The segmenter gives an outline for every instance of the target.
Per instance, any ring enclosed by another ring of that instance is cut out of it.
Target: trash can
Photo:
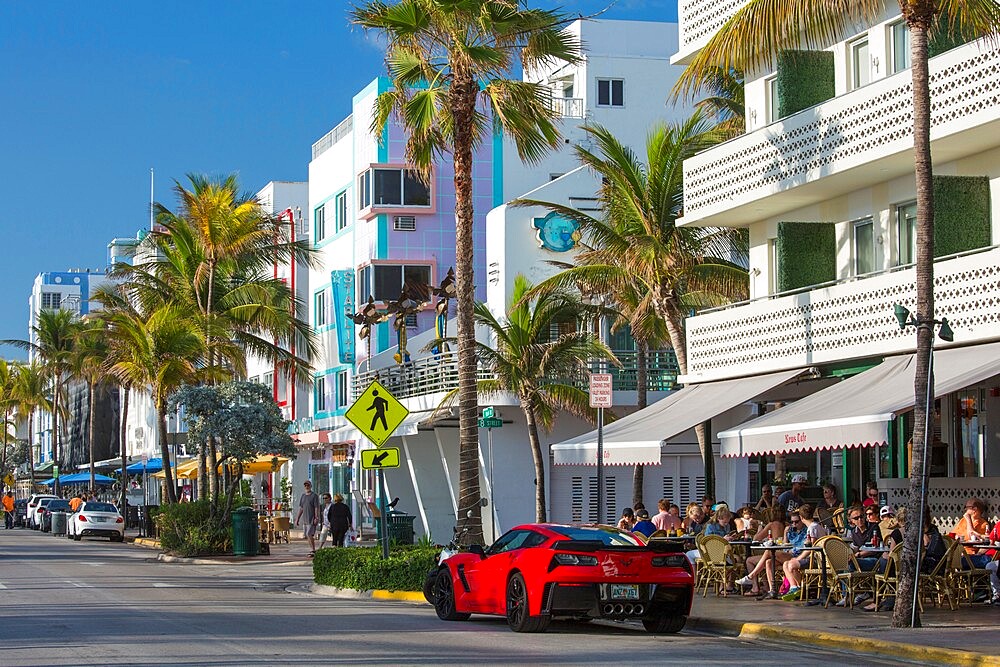
[[[62,511],[54,511],[51,515],[51,531],[52,535],[65,535],[67,526],[67,514]]]
[[[388,524],[388,534],[390,542],[394,542],[398,544],[414,544],[414,535],[413,524],[415,516],[406,514],[401,512],[390,511],[387,516]]]
[[[259,529],[257,512],[249,507],[243,507],[232,512],[232,532],[233,554],[239,556],[257,556],[259,551]]]

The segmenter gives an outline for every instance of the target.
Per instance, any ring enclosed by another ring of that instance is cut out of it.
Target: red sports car
[[[487,550],[474,546],[442,562],[428,591],[440,619],[452,621],[466,620],[473,613],[505,616],[511,629],[517,632],[543,632],[553,618],[641,620],[647,631],[654,633],[676,633],[684,627],[691,606],[694,587],[693,566],[678,544],[660,541],[647,545],[631,534],[606,526],[582,525],[525,524],[505,533]]]

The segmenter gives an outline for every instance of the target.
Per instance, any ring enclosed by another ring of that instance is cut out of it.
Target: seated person
[[[732,519],[732,514],[726,504],[719,504],[710,521],[705,525],[704,532],[705,535],[716,535],[721,536],[727,539],[732,539],[734,531],[733,532],[731,523]]]
[[[701,507],[698,503],[693,502],[688,504],[686,511],[686,517],[683,522],[685,532],[689,534],[700,534],[703,529],[705,521],[705,515]]]
[[[891,505],[881,506],[879,513],[879,524],[880,536],[884,541],[888,536],[897,526],[897,521],[895,517],[895,510]]]
[[[986,556],[991,560],[985,564],[985,569],[989,571],[992,594],[991,599],[987,604],[996,605],[1000,604],[1000,576],[998,576],[998,568],[1000,564],[996,559],[1000,549],[981,549],[978,554]],[[994,526],[987,537],[992,543],[996,544],[1000,543],[1000,520]]]
[[[759,555],[749,558],[747,562],[748,574],[735,583],[740,586],[751,586],[750,594],[759,595],[757,577],[761,572],[765,572],[768,585],[768,589],[764,597],[774,599],[778,597],[774,592],[774,562],[782,564],[795,557],[804,545],[807,535],[807,529],[796,511],[792,515],[788,527],[784,529],[784,542],[789,545],[791,549],[778,551],[766,550]],[[775,534],[774,529],[775,524],[780,525],[780,522],[773,522],[762,528],[755,539],[766,539]]]
[[[651,520],[657,530],[662,530],[666,531],[679,530],[683,527],[680,519],[669,513],[670,502],[667,499],[663,498],[658,501],[658,507],[659,511]]]
[[[758,531],[760,526],[760,522],[754,518],[754,509],[750,505],[746,505],[739,510],[735,522],[735,526],[737,531],[743,534],[744,538],[748,539]]]
[[[986,508],[984,502],[977,498],[970,498],[965,505],[965,513],[953,530],[954,537],[962,542],[979,541],[984,539],[989,533],[989,525],[984,516]],[[965,547],[968,558],[974,567],[983,569],[991,559],[987,556],[977,554],[977,549],[972,547]]]
[[[633,510],[631,507],[627,507],[622,510],[622,515],[617,525],[618,529],[631,532],[636,521],[636,518]]]
[[[758,501],[753,507],[753,509],[761,511],[770,511],[774,508],[776,499],[772,492],[772,487],[770,483],[762,484],[761,495]]]
[[[849,526],[844,539],[853,547],[861,571],[871,571],[875,569],[879,561],[880,553],[867,551],[864,547],[872,545],[873,536],[878,529],[878,525],[868,523],[863,510],[861,506],[852,506],[847,513]]]
[[[865,508],[873,506],[877,508],[879,504],[878,499],[879,494],[876,481],[868,481],[866,484],[865,497],[862,504]]]
[[[801,582],[801,570],[808,564],[810,553],[793,551],[794,557],[784,562],[783,569],[786,577],[789,581],[789,589],[783,600],[794,600],[799,594]],[[811,546],[821,537],[825,536],[829,533],[824,526],[814,519],[814,507],[809,503],[801,505],[797,512],[799,518],[806,528],[805,546]]]
[[[669,513],[680,520],[681,518],[679,506],[673,503],[669,504]]]
[[[654,532],[657,531],[655,525],[650,521],[648,511],[644,509],[639,509],[635,514],[637,521],[632,528],[632,532],[641,534],[647,538]]]

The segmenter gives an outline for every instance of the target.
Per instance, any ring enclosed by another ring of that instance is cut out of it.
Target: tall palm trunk
[[[8,433],[7,428],[10,411],[10,409],[6,407],[4,411],[3,432],[3,443],[2,458],[0,458],[0,474],[6,474],[6,466],[8,443]]]
[[[522,396],[520,400],[525,417],[536,478],[535,482],[536,490],[536,522],[543,523],[547,521],[545,473],[545,469],[537,423],[536,408],[534,402],[530,397]]]
[[[96,490],[96,482],[94,466],[95,466],[95,428],[94,424],[95,414],[95,383],[91,381],[88,384],[89,421],[88,428],[89,452],[90,476],[90,489],[92,493]]]
[[[35,490],[35,483],[34,464],[35,460],[33,448],[34,448],[33,439],[34,432],[33,421],[35,414],[35,410],[31,410],[29,414],[28,423],[28,462],[29,464],[30,494],[34,494]]]
[[[127,386],[122,386],[123,400],[120,421],[120,449],[122,476],[121,479],[121,502],[119,506],[125,513],[127,504],[127,488],[128,474],[126,470],[127,466],[127,437],[128,421],[127,423],[130,399],[130,390]]]
[[[456,279],[458,370],[458,389],[460,440],[459,454],[460,460],[458,513],[457,522],[465,544],[482,544],[484,540],[480,502],[479,449],[477,417],[478,402],[477,389],[477,360],[475,340],[474,305],[475,300],[473,227],[474,213],[472,193],[473,141],[474,116],[478,85],[468,72],[456,70],[455,79],[450,91],[454,124],[454,182],[456,194]]]
[[[917,202],[916,292],[917,296],[916,315],[918,322],[929,323],[917,327],[917,348],[914,386],[915,402],[908,503],[908,520],[906,524],[897,595],[892,620],[893,627],[906,627],[910,625],[913,588],[919,568],[916,558],[917,543],[923,538],[919,533],[921,502],[921,489],[927,472],[924,468],[924,451],[932,434],[927,432],[927,408],[933,404],[933,388],[930,364],[934,333],[933,259],[934,234],[932,168],[930,145],[930,97],[929,93],[927,39],[935,2],[920,3],[925,11],[923,16],[907,17],[911,35],[914,159]],[[919,615],[914,615],[914,626],[920,626]]]
[[[166,498],[167,502],[172,504],[177,502],[177,497],[173,477],[173,472],[170,463],[170,454],[167,441],[166,402],[163,398],[157,398],[156,403],[158,430],[160,443],[161,457],[165,479],[166,493]]]
[[[648,346],[645,341],[636,340],[636,379],[637,383],[636,394],[637,409],[641,410],[647,407],[648,403],[647,391],[648,381]],[[644,466],[640,464],[635,466],[633,473],[633,492],[632,503],[633,507],[643,502],[644,472]]]

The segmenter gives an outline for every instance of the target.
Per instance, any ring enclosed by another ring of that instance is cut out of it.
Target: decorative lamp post
[[[398,347],[397,352],[394,356],[394,360],[399,364],[409,363],[410,357],[406,346],[407,342],[407,334],[406,319],[411,315],[415,315],[427,305],[425,294],[415,294],[421,289],[406,285],[401,292],[397,300],[387,304],[387,315],[395,315],[393,325],[398,335]]]
[[[444,340],[447,336],[447,323],[450,299],[455,298],[457,294],[456,280],[453,268],[450,268],[438,287],[432,287],[432,294],[439,298],[435,307],[435,325],[436,335],[442,342],[438,347],[433,349],[435,354],[448,351],[448,346]]]
[[[373,298],[370,294],[367,302],[359,312],[352,314],[349,311],[346,316],[356,324],[362,326],[358,336],[363,340],[367,340],[367,370],[371,371],[371,345],[372,327],[377,324],[388,320],[388,315],[379,311],[376,306]]]

